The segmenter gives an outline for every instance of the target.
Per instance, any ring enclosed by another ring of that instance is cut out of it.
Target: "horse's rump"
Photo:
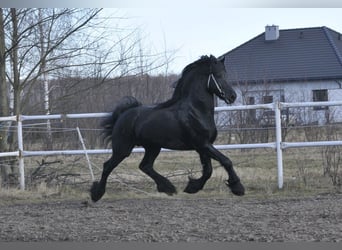
[[[112,133],[114,126],[120,115],[124,113],[126,111],[132,108],[138,107],[142,105],[137,99],[131,96],[128,96],[124,97],[120,100],[112,113],[112,115],[105,119],[101,124],[103,128],[103,132],[102,132],[105,143],[108,144],[111,142],[112,137]]]

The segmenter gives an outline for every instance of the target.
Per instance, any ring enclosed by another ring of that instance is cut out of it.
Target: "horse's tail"
[[[104,142],[108,145],[112,138],[112,132],[115,124],[120,115],[129,109],[143,105],[137,100],[137,99],[131,96],[128,96],[124,97],[120,100],[112,113],[112,115],[107,118],[102,122],[101,121],[101,125],[103,128],[103,133],[102,131]]]

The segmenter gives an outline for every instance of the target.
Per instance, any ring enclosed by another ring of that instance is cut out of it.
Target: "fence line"
[[[239,149],[272,148],[276,149],[277,159],[278,185],[280,190],[283,186],[283,169],[282,150],[287,148],[306,147],[333,146],[342,146],[342,140],[332,141],[298,142],[282,142],[281,111],[283,108],[306,107],[329,106],[342,106],[342,101],[336,101],[334,102],[313,102],[291,103],[277,102],[266,104],[232,106],[216,107],[214,112],[261,109],[270,109],[275,111],[275,123],[276,141],[268,143],[241,144],[221,145],[214,145],[218,150]],[[100,149],[66,150],[44,151],[24,151],[23,133],[23,127],[22,122],[29,120],[49,120],[58,119],[62,120],[67,119],[94,118],[101,118],[108,117],[111,113],[84,113],[82,114],[67,114],[45,115],[22,115],[16,116],[0,117],[0,122],[7,121],[17,121],[17,128],[18,150],[13,152],[0,152],[0,157],[12,156],[13,157],[18,157],[19,162],[20,184],[20,189],[25,189],[25,178],[24,159],[25,157],[54,155],[78,155],[87,153],[88,154],[111,154],[111,149]],[[132,153],[143,153],[145,149],[141,148],[134,148]],[[163,152],[173,150],[162,149]]]

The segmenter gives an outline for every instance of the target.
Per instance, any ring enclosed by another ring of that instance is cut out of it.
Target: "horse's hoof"
[[[238,179],[238,181],[230,182],[229,179],[226,183],[226,185],[230,188],[232,193],[235,195],[239,196],[243,196],[245,193],[245,189],[244,187]]]
[[[162,185],[158,185],[157,188],[158,192],[162,192],[168,194],[166,195],[172,196],[173,194],[177,194],[177,189],[176,191],[175,185],[174,187],[171,183],[165,184],[165,183]]]
[[[191,194],[192,194],[196,193],[202,189],[202,188],[203,187],[199,186],[198,181],[197,179],[194,179],[190,177],[188,177],[189,179],[189,181],[185,189],[184,188],[184,192]]]
[[[185,193],[193,194],[198,192],[200,190],[197,188],[195,188],[192,186],[187,185],[187,186],[184,190]]]
[[[94,202],[96,202],[101,199],[104,194],[104,189],[101,189],[99,183],[100,182],[95,181],[95,183],[94,181],[90,190],[91,200]]]

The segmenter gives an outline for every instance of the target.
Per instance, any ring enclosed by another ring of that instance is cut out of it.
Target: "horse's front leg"
[[[202,171],[202,175],[200,178],[196,179],[189,177],[189,181],[186,188],[185,187],[184,192],[189,193],[195,193],[203,189],[204,186],[207,180],[211,177],[213,169],[212,171],[211,158],[206,154],[200,153],[200,158],[203,169]]]
[[[220,164],[224,167],[228,174],[229,178],[227,181],[226,185],[230,188],[233,194],[240,196],[244,195],[245,191],[245,187],[241,184],[240,180],[233,167],[233,165],[230,159],[224,155],[210,144],[207,144],[202,150],[207,153],[212,158],[220,162]]]
[[[145,148],[145,154],[143,159],[139,166],[140,169],[146,174],[154,180],[157,186],[157,190],[160,192],[163,192],[169,195],[173,195],[173,194],[177,193],[175,186],[166,178],[158,173],[153,169],[153,164],[161,149],[159,148]]]

